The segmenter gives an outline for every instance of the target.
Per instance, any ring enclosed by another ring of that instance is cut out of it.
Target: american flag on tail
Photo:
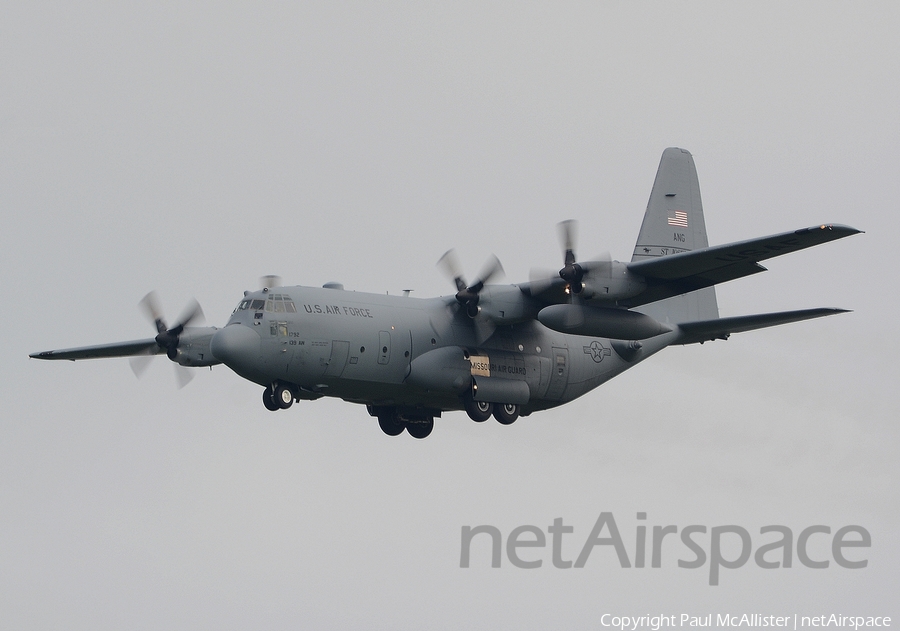
[[[673,226],[688,227],[688,216],[686,211],[676,210],[669,210],[668,213],[667,224]]]

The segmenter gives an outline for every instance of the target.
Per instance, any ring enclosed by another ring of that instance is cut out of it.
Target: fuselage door
[[[382,365],[386,365],[389,363],[391,350],[391,335],[389,331],[379,331],[379,346],[378,351],[379,353],[377,363]]]
[[[346,365],[349,353],[350,341],[332,340],[331,354],[325,372],[325,376],[339,377],[343,372]]]
[[[562,396],[565,390],[568,379],[568,349],[561,347],[553,347],[551,358],[551,371],[548,389],[544,397],[550,400],[559,400]]]

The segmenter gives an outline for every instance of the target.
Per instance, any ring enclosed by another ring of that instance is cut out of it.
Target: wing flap
[[[848,312],[848,310],[833,308],[817,308],[811,309],[721,318],[709,320],[683,323],[678,325],[679,337],[672,343],[682,345],[728,338],[731,334],[753,330]]]
[[[31,354],[28,356],[36,359],[55,360],[73,360],[120,357],[161,354],[163,350],[156,342],[154,338],[148,339],[66,349],[45,351]]]
[[[621,306],[634,307],[644,305],[675,296],[677,296],[708,287],[724,282],[766,271],[766,268],[754,262],[744,262],[704,273],[668,281],[648,280],[647,288],[637,296],[620,301]]]

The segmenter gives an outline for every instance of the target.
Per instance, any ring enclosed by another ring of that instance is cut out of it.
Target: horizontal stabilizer
[[[46,351],[30,354],[30,358],[53,360],[72,360],[121,357],[158,354],[165,351],[159,346],[154,338],[141,340],[67,349]]]
[[[683,323],[678,325],[679,337],[672,343],[682,345],[728,338],[730,334],[742,332],[848,312],[848,310],[833,308],[817,308],[801,310],[722,318],[710,320]]]

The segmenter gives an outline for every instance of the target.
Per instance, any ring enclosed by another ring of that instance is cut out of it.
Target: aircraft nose
[[[255,364],[260,354],[261,342],[260,336],[254,329],[245,325],[235,324],[225,327],[214,334],[210,343],[210,348],[214,356],[233,369]]]

